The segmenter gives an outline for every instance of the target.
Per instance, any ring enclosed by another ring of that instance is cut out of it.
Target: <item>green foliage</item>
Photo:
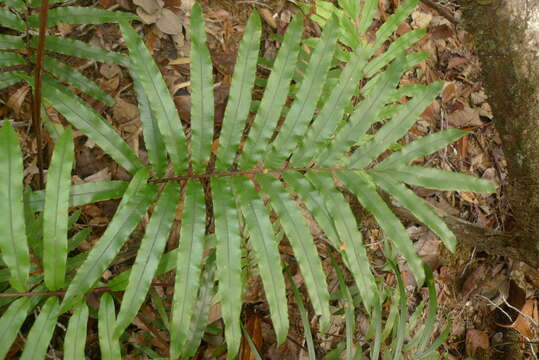
[[[84,352],[84,340],[90,314],[83,295],[101,285],[100,280],[143,217],[150,216],[133,267],[105,284],[113,291],[124,291],[117,316],[113,296],[103,293],[97,315],[101,358],[121,359],[121,337],[144,303],[154,277],[176,269],[170,322],[162,305],[163,322],[170,330],[170,358],[194,356],[200,343],[214,293],[221,305],[229,359],[236,357],[241,341],[242,279],[242,247],[252,251],[264,288],[278,344],[285,342],[289,326],[288,308],[279,243],[286,237],[294,251],[309,299],[323,331],[330,327],[329,291],[312,232],[313,220],[351,273],[358,296],[355,303],[341,273],[337,274],[346,309],[346,345],[338,347],[353,357],[354,308],[363,307],[372,319],[370,358],[401,358],[401,354],[415,352],[419,359],[435,351],[443,336],[428,346],[437,307],[432,274],[425,270],[403,225],[378,193],[384,191],[407,208],[438,235],[449,249],[454,249],[457,240],[433,209],[406,186],[411,185],[435,189],[489,192],[496,190],[491,183],[462,174],[408,165],[411,161],[429,154],[459,138],[464,132],[449,129],[401,147],[395,146],[442,89],[443,83],[396,88],[403,73],[425,58],[425,54],[403,54],[423,33],[400,37],[381,55],[372,57],[415,6],[418,0],[408,0],[377,31],[375,44],[364,43],[360,38],[371,24],[376,1],[365,1],[360,12],[356,2],[341,0],[342,10],[322,1],[315,19],[325,28],[319,41],[306,41],[313,51],[302,53],[303,16],[295,15],[284,37],[253,120],[249,120],[262,25],[256,11],[249,20],[239,51],[221,131],[214,135],[212,63],[206,43],[202,8],[195,3],[191,16],[191,119],[186,134],[164,79],[141,38],[130,25],[131,15],[64,7],[52,14],[50,25],[71,14],[71,21],[95,23],[118,21],[130,55],[122,55],[63,38],[47,37],[47,50],[127,66],[134,80],[150,165],[146,166],[103,118],[56,79],[80,84],[84,79],[49,59],[50,76],[44,76],[44,100],[134,176],[129,182],[110,181],[68,186],[74,155],[70,129],[64,129],[57,139],[46,190],[22,194],[23,162],[16,133],[6,119],[0,132],[0,211],[11,219],[0,223],[0,249],[5,269],[0,269],[0,283],[9,281],[11,291],[67,290],[60,304],[56,295],[9,300],[0,304],[9,306],[0,319],[0,355],[5,355],[28,314],[45,301],[30,330],[22,358],[43,357],[59,315],[72,312],[64,345],[65,358],[80,358]],[[415,338],[415,327],[407,325],[408,315],[403,284],[397,269],[398,288],[390,291],[376,284],[357,223],[342,189],[353,195],[380,225],[389,246],[406,260],[417,283],[429,286],[429,314]],[[70,256],[87,231],[68,238],[68,208],[113,198],[122,198],[111,222],[91,250]],[[181,221],[178,248],[162,254],[176,219]],[[1,35],[0,48],[13,50],[25,48],[21,37]],[[7,72],[0,84],[11,84],[11,78],[33,82],[28,75]],[[382,331],[382,304],[390,298],[392,308]],[[111,100],[95,88],[80,86],[80,90],[103,100]],[[19,63],[21,58],[0,52],[4,63]],[[169,158],[176,177],[166,178]],[[214,169],[212,165],[214,138],[218,139]],[[410,98],[405,105],[394,104],[402,95]],[[399,149],[379,162],[379,156],[394,148]],[[351,49],[347,51],[337,45],[336,36]],[[302,298],[292,285],[298,304]],[[14,0],[6,4],[20,10]],[[15,31],[20,26],[11,18]],[[177,215],[178,203],[184,212]]]

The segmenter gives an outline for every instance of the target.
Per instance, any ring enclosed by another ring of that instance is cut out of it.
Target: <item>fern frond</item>
[[[413,142],[405,146],[399,151],[395,152],[374,167],[378,170],[401,166],[402,165],[407,165],[414,160],[431,154],[443,148],[456,141],[469,132],[458,129],[449,129],[428,135]]]
[[[125,193],[111,222],[97,244],[90,251],[87,258],[78,270],[75,276],[68,287],[61,306],[62,313],[68,310],[79,301],[84,295],[94,284],[108,267],[146,211],[156,194],[156,189],[154,185],[146,183],[149,175],[149,168],[143,168],[136,173]]]
[[[377,173],[373,172],[369,173],[380,188],[397,200],[400,204],[412,212],[418,219],[420,221],[430,228],[443,242],[446,247],[452,251],[454,251],[456,247],[456,237],[444,222],[440,219],[429,205],[422,199],[404,185],[396,182],[389,178]]]
[[[137,72],[137,76],[143,89],[147,96],[152,113],[156,120],[174,168],[177,173],[181,173],[187,169],[188,165],[187,146],[180,119],[175,106],[165,82],[143,41],[139,38],[134,30],[128,23],[120,22],[120,27],[125,40],[126,44],[129,49],[132,66],[132,71]]]
[[[205,224],[205,204],[202,184],[196,180],[192,180],[187,183],[179,245],[177,256],[176,276],[172,309],[170,353],[172,358],[178,358],[183,352],[188,340],[193,310],[201,280],[200,277],[203,260]]]
[[[338,177],[353,194],[357,197],[360,202],[375,218],[387,237],[389,238],[398,250],[407,261],[412,273],[418,284],[423,284],[424,278],[424,270],[420,259],[415,250],[406,230],[400,221],[376,191],[375,185],[365,172],[358,174],[344,171],[337,174]]]
[[[43,86],[44,100],[51,105],[57,110],[75,127],[80,130],[90,138],[97,144],[115,160],[129,172],[134,172],[141,168],[142,164],[131,148],[99,114],[78,97],[70,92],[66,87],[50,77],[44,74],[43,79]]]
[[[267,142],[269,141],[279,118],[282,108],[288,96],[290,84],[295,67],[299,49],[303,26],[303,17],[298,13],[291,22],[275,61],[274,68],[268,80],[268,83],[255,118],[243,151],[240,157],[239,163],[240,167],[248,167],[252,166],[262,159]]]
[[[4,8],[0,8],[0,22],[4,28],[5,27],[10,28],[14,30],[20,31],[24,31],[25,27],[24,21],[19,17],[15,14]]]
[[[124,181],[113,180],[111,181],[99,181],[73,185],[70,188],[69,207],[74,207],[107,200],[121,198],[127,188],[128,183]],[[33,213],[42,211],[44,207],[45,195],[44,191],[39,190],[30,193],[25,203],[31,209]]]
[[[26,318],[33,307],[31,298],[27,297],[23,297],[14,301],[2,315],[0,318],[0,358],[4,359],[17,335]]]
[[[6,72],[0,73],[0,89],[2,89],[15,84],[23,80],[21,76],[27,75],[25,73],[17,71],[8,71],[10,72]]]
[[[66,360],[79,360],[84,358],[84,351],[86,343],[87,333],[87,325],[89,314],[89,309],[85,302],[80,302],[74,309],[69,321],[65,337],[63,352],[64,358]]]
[[[219,144],[217,162],[217,167],[220,171],[227,170],[232,165],[237,149],[240,144],[241,134],[247,120],[251,103],[251,92],[253,87],[256,74],[256,67],[260,45],[261,27],[261,19],[257,12],[253,12],[248,21],[245,29],[245,33],[240,43],[239,50],[230,88],[229,98],[224,115],[222,128],[219,139]]]
[[[195,172],[199,172],[203,171],[209,160],[211,151],[214,121],[213,68],[209,51],[206,45],[206,35],[201,6],[197,2],[191,10],[191,45],[190,68],[191,90],[191,158]]]
[[[6,35],[0,35],[0,50],[20,50],[25,48],[25,44],[23,39],[22,36]]]
[[[295,256],[298,261],[301,272],[303,276],[316,314],[321,316],[320,325],[322,333],[329,328],[330,317],[329,302],[329,293],[326,282],[323,280],[325,276],[316,248],[305,220],[294,202],[283,188],[281,183],[271,175],[258,175],[257,180],[260,184],[263,192],[269,197],[271,206],[277,215],[286,235],[292,246]]]
[[[327,140],[332,134],[338,126],[344,114],[346,105],[350,102],[369,58],[372,54],[372,50],[362,47],[358,47],[352,56],[350,61],[343,70],[340,76],[338,84],[334,88],[314,122],[305,134],[300,146],[293,154],[290,162],[293,166],[298,167],[306,166],[313,159],[315,155],[321,151]]]
[[[305,71],[305,75],[300,88],[291,107],[286,116],[285,121],[276,138],[271,145],[271,151],[267,153],[264,159],[264,163],[271,168],[277,167],[283,163],[290,155],[296,143],[300,140],[308,126],[316,109],[317,103],[322,91],[331,63],[336,46],[335,37],[338,29],[336,19],[332,18],[326,26],[318,44],[312,55]]]
[[[139,20],[138,16],[130,13],[117,11],[111,11],[97,8],[73,6],[68,6],[64,7],[57,7],[48,11],[47,26],[52,27],[61,23],[64,24],[102,24],[122,21]],[[33,27],[39,27],[39,13],[31,15],[28,19],[29,25]]]
[[[63,287],[64,283],[67,257],[68,239],[67,240],[68,224],[69,190],[71,182],[71,171],[73,166],[74,156],[74,147],[71,129],[67,128],[57,142],[54,151],[48,173],[48,177],[45,194],[45,202],[43,218],[43,261],[45,284],[49,290],[57,290]]]
[[[277,244],[273,236],[274,232],[270,220],[268,211],[256,190],[254,184],[248,179],[242,176],[234,176],[229,180],[232,186],[250,236],[250,244],[254,250],[271,314],[272,321],[277,335],[277,343],[281,345],[284,341],[288,332],[289,322],[284,280],[282,272],[282,267]]]
[[[225,335],[229,357],[234,357],[239,349],[241,337],[240,316],[242,305],[241,262],[237,260],[241,258],[241,238],[240,227],[236,202],[229,182],[221,178],[212,178],[211,183],[214,209],[216,242],[216,251],[217,279],[219,283],[218,297],[221,303],[221,310],[225,326]]]
[[[51,35],[47,35],[45,42],[45,50],[52,51],[60,54],[93,60],[104,63],[110,64],[129,65],[129,61],[127,56],[111,51],[106,50],[98,46],[91,45],[81,41]],[[38,37],[34,36],[30,38],[30,47],[37,48]],[[25,47],[24,42],[21,48]],[[0,44],[3,42],[0,38]]]
[[[18,137],[8,120],[3,120],[4,124],[0,130],[0,167],[1,171],[0,182],[0,213],[5,215],[4,221],[0,221],[0,247],[2,258],[10,272],[10,284],[16,290],[22,292],[27,290],[30,266],[30,257],[26,235],[23,196],[23,169],[22,154],[19,145]]]
[[[211,304],[215,291],[215,282],[216,266],[214,252],[206,260],[204,271],[202,275],[201,283],[197,300],[191,321],[190,331],[189,336],[184,353],[188,357],[194,357],[196,354],[200,345],[208,319],[209,312],[211,308]],[[229,353],[227,358],[231,358],[230,353]]]
[[[58,311],[59,307],[58,298],[54,296],[50,296],[45,302],[28,335],[26,343],[22,354],[20,358],[22,360],[32,360],[45,358],[49,343],[53,335],[59,313]]]
[[[180,191],[178,184],[174,183],[168,183],[163,190],[146,230],[145,234],[141,242],[138,254],[133,265],[129,279],[129,283],[123,297],[119,313],[116,322],[114,330],[114,337],[119,337],[135,317],[145,299],[153,278],[170,232],[176,212],[176,207],[179,200]]]
[[[439,169],[416,166],[404,166],[393,169],[388,169],[380,170],[379,173],[387,176],[394,180],[417,186],[426,187],[424,188],[446,191],[455,191],[453,190],[483,193],[492,193],[496,191],[495,185],[490,181],[473,177],[469,175],[447,171]]]
[[[98,314],[98,327],[99,343],[101,354],[101,359],[108,360],[121,360],[121,351],[119,341],[113,334],[115,325],[116,317],[114,302],[114,300],[109,293],[105,293],[101,296]]]
[[[114,104],[114,99],[109,95],[98,87],[95,83],[87,78],[78,71],[75,70],[71,67],[49,56],[45,56],[43,66],[46,71],[63,82],[75,87],[90,96],[97,100],[99,100],[105,104],[110,106]]]
[[[0,67],[6,67],[25,64],[25,62],[24,58],[19,54],[11,52],[0,52]]]

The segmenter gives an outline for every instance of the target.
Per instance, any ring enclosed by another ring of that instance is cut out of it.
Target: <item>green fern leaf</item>
[[[115,337],[119,337],[136,316],[140,307],[144,301],[157,267],[168,238],[176,212],[176,207],[179,200],[179,188],[178,184],[171,182],[166,185],[161,194],[153,214],[147,227],[146,232],[141,242],[138,254],[130,274],[129,283],[125,292],[114,330]]]
[[[63,115],[71,124],[89,137],[122,166],[129,172],[134,172],[141,168],[142,164],[133,151],[108,123],[94,110],[90,107],[78,97],[70,92],[66,87],[48,76],[44,75],[43,80],[43,87],[44,99]]]
[[[205,224],[205,212],[204,191],[201,183],[196,180],[192,180],[187,183],[180,237],[179,250],[177,256],[176,278],[174,292],[171,326],[171,339],[170,350],[171,358],[175,359],[183,353],[188,340],[193,309],[201,281],[200,277],[203,260]]]
[[[142,81],[138,72],[132,70],[133,85],[137,98],[141,124],[142,124],[143,132],[144,142],[148,151],[148,159],[155,172],[156,176],[160,177],[164,176],[167,168],[168,162],[165,143],[158,127],[158,121],[152,113],[148,97],[145,92],[142,86]]]
[[[385,52],[368,63],[365,69],[365,73],[366,77],[371,77],[378,71],[402,54],[402,52],[411,47],[425,36],[427,30],[423,29],[418,29],[406,33],[393,42]]]
[[[24,31],[26,27],[23,20],[15,14],[4,8],[0,8],[0,23],[1,23],[3,27],[5,27],[22,32]]]
[[[105,293],[101,296],[98,314],[98,328],[99,342],[101,354],[101,359],[106,360],[121,360],[121,351],[118,339],[113,334],[116,318],[114,302],[112,297],[109,293]]]
[[[294,150],[294,146],[301,138],[305,132],[315,111],[318,100],[322,92],[325,81],[331,64],[332,56],[336,47],[335,37],[338,29],[336,18],[332,18],[327,24],[316,48],[313,53],[306,70],[301,86],[287,115],[284,123],[271,147],[271,152],[267,153],[264,159],[264,164],[269,168],[277,167],[290,156],[290,153]]]
[[[0,67],[6,67],[25,64],[25,62],[24,58],[19,54],[10,52],[0,52]]]
[[[105,181],[89,182],[81,184],[72,185],[70,188],[69,207],[74,207],[107,200],[121,198],[125,191],[129,183],[122,181],[112,180],[114,181]],[[31,193],[25,203],[28,206],[32,209],[32,212],[38,212],[42,211],[44,207],[45,195],[44,191],[39,190]]]
[[[303,17],[299,14],[294,17],[290,24],[274,64],[274,68],[268,80],[268,84],[247,139],[239,163],[241,167],[247,167],[252,166],[262,159],[267,142],[271,137],[280,115],[280,110],[283,106],[288,96],[290,83],[294,71],[299,49],[303,26]]]
[[[0,133],[0,168],[2,172],[0,179],[0,213],[4,214],[4,220],[0,222],[0,248],[3,261],[9,269],[11,274],[10,281],[11,286],[19,292],[23,292],[27,290],[30,266],[30,258],[26,235],[23,199],[23,162],[18,137],[8,120],[4,120]]]
[[[270,309],[272,321],[277,335],[277,343],[281,345],[284,341],[288,332],[289,322],[284,280],[281,262],[277,244],[272,235],[273,231],[268,212],[253,184],[250,180],[242,176],[235,176],[230,179],[237,201],[241,209],[245,223],[250,235],[250,244],[254,250],[267,299]]]
[[[71,171],[73,166],[74,156],[74,147],[71,129],[67,128],[57,142],[54,151],[49,169],[45,194],[45,202],[43,218],[43,262],[45,283],[48,289],[53,291],[62,288],[64,284],[68,244],[67,240],[68,224],[69,189],[71,182]]]
[[[25,73],[17,71],[8,71],[10,72],[6,72],[0,73],[0,89],[2,89],[15,84],[23,80],[20,75],[26,75]]]
[[[2,315],[0,318],[0,358],[4,359],[17,335],[26,318],[32,307],[32,303],[29,297],[23,297],[14,301]]]
[[[291,159],[291,164],[296,167],[302,167],[307,165],[324,146],[326,141],[336,129],[344,113],[345,106],[349,102],[353,95],[368,59],[372,55],[371,50],[359,46],[354,53],[350,61],[343,70],[340,76],[339,81],[331,93],[328,101],[326,101],[323,107],[313,123],[306,133],[300,147],[294,153]]]
[[[28,335],[26,343],[22,354],[20,358],[22,360],[27,360],[44,359],[46,354],[49,343],[53,335],[59,313],[58,310],[59,306],[57,297],[51,296],[46,301],[32,327]]]
[[[73,6],[68,6],[66,7],[59,7],[49,10],[48,13],[47,26],[52,27],[61,24],[100,24],[116,22],[124,20],[139,20],[138,16],[130,13],[118,11],[111,11],[97,8]],[[27,19],[30,26],[35,27],[39,27],[39,14],[33,14]]]
[[[425,277],[423,267],[420,258],[416,253],[412,243],[403,225],[393,213],[370,182],[366,178],[367,174],[363,173],[363,176],[350,172],[343,172],[337,174],[338,178],[342,181],[349,190],[353,192],[361,203],[369,212],[373,214],[386,236],[390,239],[397,249],[404,257],[407,261],[413,275],[419,285],[422,285]]]
[[[126,191],[113,219],[102,236],[97,244],[91,249],[85,262],[81,265],[72,281],[67,289],[61,308],[62,313],[68,310],[82,298],[84,294],[88,291],[99,278],[116,255],[144,214],[146,210],[155,196],[156,190],[155,186],[146,183],[149,175],[149,168],[143,168],[137,172]]]
[[[227,170],[232,165],[240,140],[243,128],[246,124],[251,102],[251,92],[254,85],[254,81],[256,73],[256,67],[260,45],[261,27],[261,22],[260,17],[257,12],[253,12],[248,21],[246,26],[244,35],[240,43],[239,50],[232,80],[229,97],[224,116],[223,123],[219,139],[217,166],[218,170]]]
[[[84,349],[86,344],[87,332],[87,325],[89,313],[88,307],[83,301],[75,307],[72,315],[69,321],[65,337],[63,353],[65,360],[80,360],[85,358],[84,353]]]
[[[194,357],[198,350],[207,325],[209,312],[211,308],[212,300],[215,291],[215,275],[216,271],[215,256],[210,255],[206,261],[204,271],[202,275],[201,283],[197,300],[191,322],[190,332],[185,351],[185,355],[188,357]],[[230,351],[226,354],[229,359],[232,358]]]
[[[93,98],[102,102],[107,105],[112,106],[114,103],[114,99],[98,87],[94,82],[87,78],[78,71],[75,70],[71,67],[49,56],[44,56],[44,69],[61,81],[77,88]]]
[[[228,352],[228,356],[233,358],[237,354],[241,340],[240,317],[242,305],[241,296],[242,292],[241,275],[241,262],[237,260],[241,258],[241,240],[240,227],[236,202],[229,183],[224,179],[215,177],[211,180],[215,221],[216,249],[217,278],[219,285],[218,295],[221,302],[221,310],[225,327],[225,334]]]
[[[415,166],[407,166],[394,169],[389,169],[379,170],[380,174],[384,174],[394,180],[417,186],[444,191],[451,191],[455,190],[482,193],[492,193],[496,191],[495,185],[490,181],[473,177],[469,175],[451,172],[438,169]]]
[[[174,168],[177,173],[181,173],[187,169],[188,164],[187,151],[187,147],[180,119],[165,82],[143,41],[137,35],[132,27],[127,23],[121,22],[120,27],[130,53],[130,57],[132,65],[131,70],[137,72],[137,76],[140,80],[140,83],[145,92],[149,102],[152,113],[158,123],[159,129],[165,143]]]
[[[129,61],[127,56],[111,51],[106,50],[98,46],[91,45],[81,41],[51,35],[47,35],[45,42],[45,49],[51,51],[66,55],[93,60],[109,64],[129,65]],[[30,46],[33,48],[37,48],[38,38],[34,36],[30,38]],[[24,48],[24,42],[21,47]],[[0,38],[0,45],[2,42]]]
[[[452,251],[454,251],[456,247],[456,237],[443,221],[437,216],[427,203],[404,185],[393,181],[392,179],[374,172],[371,175],[375,181],[382,189],[393,197],[402,205],[412,212],[417,218],[431,229],[443,241],[445,246]]]
[[[459,129],[449,129],[428,135],[413,142],[405,146],[399,151],[394,153],[375,166],[377,170],[387,169],[397,167],[401,165],[407,165],[414,160],[426,156],[439,150],[456,141],[469,132]]]
[[[405,135],[428,105],[430,105],[434,99],[439,93],[443,86],[443,82],[438,82],[424,87],[423,92],[411,100],[399,110],[397,114],[376,133],[372,140],[363,146],[360,151],[355,152],[350,158],[348,162],[350,167],[362,168],[366,166],[399,139]]]
[[[24,38],[23,40],[22,36],[6,35],[0,35],[0,50],[21,50],[25,48]]]
[[[196,172],[201,172],[207,164],[210,156],[214,122],[213,68],[209,51],[206,45],[206,36],[201,6],[196,2],[191,11],[191,45],[190,68],[191,90],[191,159],[193,162],[193,167]]]
[[[323,194],[324,203],[328,213],[332,219],[338,239],[334,241],[338,243],[338,249],[344,253],[346,263],[354,278],[361,297],[366,309],[370,311],[375,306],[378,301],[378,291],[373,274],[370,269],[369,261],[365,249],[362,245],[362,235],[359,231],[352,212],[343,196],[334,186],[334,182],[328,174],[317,174],[313,173],[307,175],[308,180]]]
[[[327,332],[330,323],[329,294],[326,282],[322,280],[326,277],[323,271],[316,247],[313,241],[308,227],[297,206],[287,193],[282,187],[279,181],[270,175],[258,175],[257,178],[263,190],[269,198],[271,206],[276,213],[291,245],[303,276],[316,314],[321,316],[320,323],[321,332]]]
[[[374,47],[377,48],[381,46],[389,37],[392,33],[396,31],[398,27],[417,7],[419,0],[406,0],[396,9],[395,13],[390,16],[378,30],[376,33],[376,42]]]

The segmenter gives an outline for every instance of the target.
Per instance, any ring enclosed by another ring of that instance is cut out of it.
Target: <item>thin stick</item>
[[[32,104],[32,118],[34,130],[36,135],[37,149],[37,160],[39,172],[38,185],[39,189],[43,189],[44,185],[44,180],[43,169],[44,167],[42,133],[40,113],[42,96],[42,71],[44,54],[46,33],[48,17],[48,12],[49,0],[42,0],[40,11],[39,35],[36,59],[36,63],[34,69],[34,94]]]
[[[19,297],[45,296],[62,296],[66,294],[66,290],[61,290],[59,291],[49,291],[33,292],[11,293],[0,293],[0,298]],[[110,287],[97,287],[88,291],[88,293],[98,293],[103,292],[112,291]],[[151,286],[172,287],[175,285],[168,283],[152,282]]]

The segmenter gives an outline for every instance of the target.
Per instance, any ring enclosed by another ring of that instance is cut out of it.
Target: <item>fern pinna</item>
[[[102,359],[121,359],[120,339],[144,303],[154,277],[175,269],[174,293],[170,320],[163,318],[170,332],[170,359],[195,355],[213,294],[214,274],[219,288],[216,293],[224,321],[228,358],[236,357],[241,340],[242,280],[242,248],[248,246],[254,253],[279,345],[286,339],[289,321],[283,266],[278,246],[284,235],[290,241],[322,332],[328,329],[330,319],[329,292],[325,275],[305,212],[318,224],[330,244],[341,255],[354,280],[365,309],[379,319],[382,296],[372,273],[358,226],[341,188],[354,195],[378,222],[390,244],[406,261],[419,285],[426,279],[424,268],[403,225],[378,193],[386,192],[438,235],[449,249],[454,250],[456,238],[430,207],[410,189],[406,184],[434,189],[489,192],[496,190],[490,182],[461,174],[409,165],[411,161],[437,151],[466,133],[453,128],[419,139],[378,161],[410,128],[441,91],[443,83],[398,87],[402,74],[425,58],[425,54],[403,52],[423,35],[417,31],[380,55],[373,56],[417,4],[417,0],[407,0],[377,32],[374,44],[360,40],[372,20],[375,1],[367,0],[351,36],[339,27],[347,13],[360,14],[352,2],[344,1],[343,9],[319,18],[324,30],[320,38],[305,41],[311,52],[302,51],[303,17],[299,12],[289,25],[265,85],[262,99],[255,103],[252,98],[259,59],[261,20],[255,11],[249,19],[240,46],[221,128],[214,124],[213,69],[206,41],[202,9],[197,3],[191,11],[191,120],[185,131],[165,82],[145,45],[126,18],[117,18],[130,55],[121,62],[130,69],[137,95],[149,165],[145,167],[136,155],[100,116],[56,80],[45,77],[45,101],[96,143],[133,176],[131,182],[109,181],[68,186],[73,162],[73,142],[70,128],[59,131],[45,191],[25,192],[22,185],[22,158],[16,134],[6,119],[0,132],[0,211],[9,218],[0,223],[0,248],[5,269],[0,269],[0,278],[8,292],[66,290],[63,299],[53,295],[3,299],[2,305],[9,305],[0,319],[0,358],[6,355],[25,319],[37,305],[44,304],[29,332],[21,358],[44,357],[58,317],[71,312],[63,349],[65,359],[83,358],[89,310],[84,295],[99,286],[123,293],[117,313],[113,297],[104,293],[97,316]],[[70,253],[87,234],[81,231],[68,239],[68,230],[78,213],[68,216],[69,208],[97,201],[121,197],[121,201],[107,229],[91,250],[71,257]],[[144,215],[150,215],[133,267],[103,284],[101,278]],[[181,219],[178,249],[163,253],[174,223]],[[360,143],[375,123],[378,130]],[[337,37],[353,51],[346,51],[337,44]],[[377,358],[380,337],[372,353]],[[30,79],[24,74],[15,74],[16,79]],[[400,349],[405,338],[400,337],[396,347]],[[406,103],[396,102],[406,95]]]

